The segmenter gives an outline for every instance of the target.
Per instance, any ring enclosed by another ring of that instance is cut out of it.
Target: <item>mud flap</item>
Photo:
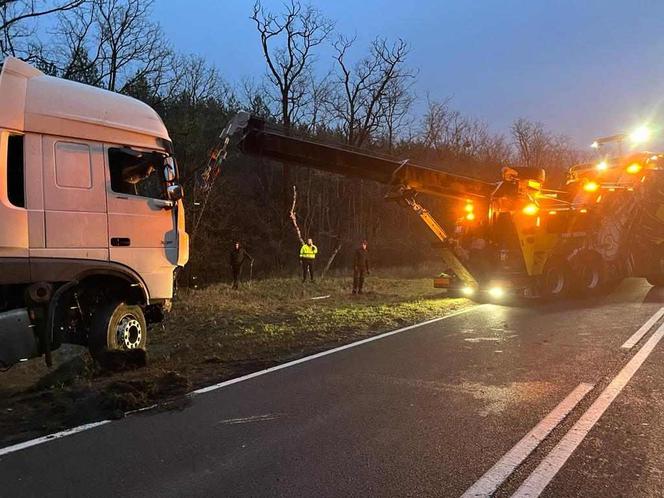
[[[0,367],[6,368],[22,360],[39,356],[37,341],[29,318],[27,309],[23,308],[21,309],[0,313]]]

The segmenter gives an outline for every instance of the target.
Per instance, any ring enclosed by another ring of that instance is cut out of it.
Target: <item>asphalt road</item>
[[[521,306],[484,304],[469,312],[199,395],[183,411],[145,412],[85,432],[0,456],[0,496],[225,496],[460,496],[582,382],[595,387],[496,492],[501,496],[512,495],[651,336],[657,325],[630,351],[620,346],[664,305],[664,293],[635,280],[625,282],[614,294],[593,301]],[[543,496],[664,496],[664,342],[658,344],[543,492]]]

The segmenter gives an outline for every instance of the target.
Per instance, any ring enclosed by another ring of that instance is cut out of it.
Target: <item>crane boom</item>
[[[333,145],[289,135],[282,129],[246,113],[238,113],[229,127],[229,134],[239,137],[239,148],[245,153],[291,164],[321,170],[346,176],[375,181],[384,184],[442,197],[461,199],[488,199],[495,188],[495,184],[415,164],[407,160],[400,160],[374,152],[338,145]]]

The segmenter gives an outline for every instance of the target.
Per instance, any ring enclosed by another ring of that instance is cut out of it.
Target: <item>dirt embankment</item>
[[[371,277],[367,293],[357,297],[350,294],[348,279],[336,278],[305,285],[294,279],[274,279],[259,281],[235,291],[224,285],[184,292],[165,322],[152,328],[149,337],[149,358],[135,357],[114,372],[102,372],[92,361],[84,348],[65,346],[55,354],[55,366],[49,371],[39,359],[20,365],[0,375],[0,446],[92,421],[123,416],[128,412],[157,404],[164,408],[179,408],[187,404],[184,394],[197,387],[234,377],[376,334],[438,316],[468,305],[466,300],[448,298],[431,288],[431,279],[402,279]],[[148,364],[140,368],[127,368],[143,363]]]

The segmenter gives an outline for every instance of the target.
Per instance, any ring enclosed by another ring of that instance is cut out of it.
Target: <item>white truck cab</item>
[[[175,272],[188,261],[188,244],[177,169],[168,132],[158,114],[146,104],[132,98],[82,84],[52,77],[15,58],[5,59],[0,76],[0,368],[28,358],[44,355],[50,363],[50,352],[62,343],[86,344],[101,362],[110,350],[146,349],[148,323],[161,320],[173,297]]]

